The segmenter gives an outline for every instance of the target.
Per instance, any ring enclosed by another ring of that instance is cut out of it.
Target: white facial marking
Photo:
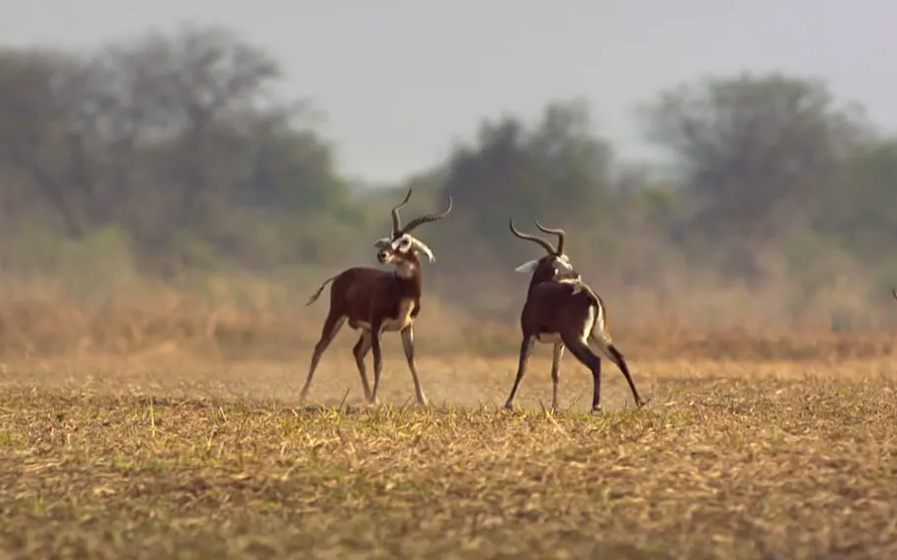
[[[401,252],[406,252],[410,249],[412,244],[412,240],[411,236],[407,234],[403,234],[400,238],[393,242],[392,246],[394,250]]]
[[[374,247],[378,249],[389,249],[395,253],[407,253],[413,249],[425,254],[431,263],[435,261],[435,257],[431,249],[424,243],[409,234],[404,234],[394,240],[391,236],[379,239],[374,242]]]

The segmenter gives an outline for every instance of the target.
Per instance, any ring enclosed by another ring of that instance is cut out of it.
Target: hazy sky
[[[892,58],[897,52],[897,7],[881,0],[487,0],[69,0],[0,1],[0,36],[5,43],[92,46],[109,39],[125,38],[153,26],[168,27],[184,21],[224,24],[278,56],[288,74],[287,93],[310,96],[329,115],[324,133],[337,142],[340,171],[374,180],[395,180],[444,158],[453,138],[470,137],[482,117],[508,111],[535,117],[548,99],[584,96],[593,103],[598,131],[614,140],[621,156],[641,157],[648,154],[632,117],[633,106],[666,86],[714,72],[779,69],[825,77],[839,94],[864,102],[875,120],[889,127],[897,125],[897,77]]]

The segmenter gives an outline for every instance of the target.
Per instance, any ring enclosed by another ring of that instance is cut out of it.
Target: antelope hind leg
[[[300,405],[304,405],[317,367],[322,356],[345,322],[346,318],[335,314],[328,314],[322,329],[322,334],[314,349],[309,368],[306,381],[300,395]]]

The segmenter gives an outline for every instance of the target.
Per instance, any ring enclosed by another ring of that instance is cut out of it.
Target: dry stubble
[[[293,409],[307,366],[305,358],[295,362],[218,364],[173,357],[148,361],[32,362],[4,365],[0,393],[0,501],[3,523],[1,546],[12,557],[173,558],[403,558],[595,557],[658,558],[813,558],[836,552],[842,558],[884,558],[897,556],[897,449],[893,434],[897,413],[892,360],[776,362],[631,361],[638,386],[652,401],[647,410],[633,411],[625,383],[612,365],[605,366],[605,398],[609,412],[596,418],[584,414],[591,383],[585,370],[568,358],[562,371],[562,414],[546,415],[537,402],[551,399],[546,351],[533,360],[519,399],[528,412],[496,411],[512,381],[515,359],[420,359],[420,370],[435,411],[401,407],[414,393],[401,354],[392,349],[386,355],[383,399],[394,407],[359,408],[360,384],[351,359],[342,350],[326,356],[310,397],[331,407],[317,410]]]

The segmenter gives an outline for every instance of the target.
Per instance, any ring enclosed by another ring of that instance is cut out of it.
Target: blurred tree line
[[[897,226],[897,139],[881,133],[856,104],[841,102],[821,80],[770,73],[710,77],[661,92],[639,112],[645,136],[670,156],[671,166],[663,169],[619,161],[610,143],[596,132],[586,103],[576,99],[550,101],[536,121],[506,115],[484,120],[474,138],[455,147],[438,168],[423,172],[390,189],[370,189],[342,178],[334,164],[333,147],[317,130],[319,113],[303,100],[286,100],[274,94],[285,77],[272,55],[219,27],[185,26],[166,33],[156,32],[87,52],[6,48],[0,51],[0,205],[4,238],[0,261],[4,272],[58,270],[67,259],[93,271],[123,257],[139,274],[171,279],[187,271],[274,273],[285,270],[331,270],[351,264],[373,264],[372,241],[388,232],[388,210],[411,185],[417,190],[404,214],[440,209],[450,193],[456,202],[451,218],[419,231],[438,256],[426,279],[447,298],[491,314],[520,294],[505,288],[515,266],[539,254],[533,246],[512,238],[506,227],[511,215],[521,229],[533,231],[532,219],[567,230],[573,262],[599,286],[652,290],[663,301],[706,279],[759,292],[771,283],[786,286],[795,307],[818,290],[841,290],[846,274],[861,275],[866,285],[851,287],[879,300],[897,274],[890,252]]]

